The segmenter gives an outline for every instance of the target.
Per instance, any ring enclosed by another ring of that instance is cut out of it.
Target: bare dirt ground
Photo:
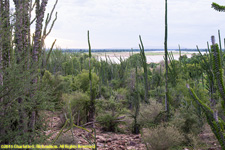
[[[107,132],[103,132],[99,126],[97,126],[96,129],[96,138],[97,146],[98,150],[146,150],[145,144],[142,142],[140,134],[136,134],[138,135],[128,133],[126,134]],[[86,139],[92,139],[93,142],[93,140],[92,135],[86,131],[78,128],[73,128],[73,135],[75,139],[75,142],[72,142],[71,131],[68,131],[64,136],[62,133],[63,141],[66,143],[62,143],[60,144],[86,145],[90,145],[90,143],[88,143]],[[60,119],[58,115],[58,113],[47,112],[48,116],[47,115],[48,125],[48,130],[44,133],[48,134],[52,134],[52,135],[49,142],[52,143],[53,141],[57,136],[60,131],[62,125]],[[90,131],[92,130],[89,128],[85,128]]]
[[[97,126],[96,129],[96,135],[97,149],[100,150],[146,150],[145,144],[143,142],[140,134],[135,135],[135,134],[128,133],[122,134],[121,133],[103,132],[99,126]],[[205,128],[201,134],[199,134],[199,138],[203,144],[200,148],[183,148],[183,150],[221,150],[221,149],[216,139],[209,126],[210,125],[206,125]],[[66,134],[62,134],[59,139],[66,143],[62,143],[60,144],[85,145],[90,145],[90,143],[88,143],[86,139],[93,139],[90,137],[92,137],[90,133],[81,129],[77,128],[73,128],[73,136],[75,140],[76,141],[72,141],[71,132],[71,131],[66,132]],[[46,116],[48,123],[48,130],[44,132],[48,135],[52,133],[49,143],[52,143],[60,131],[62,127],[61,128],[62,125],[60,120],[59,113],[46,112]],[[85,129],[91,131],[90,127]]]

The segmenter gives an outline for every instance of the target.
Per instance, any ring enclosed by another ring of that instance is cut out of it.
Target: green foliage
[[[189,88],[190,92],[193,97],[193,98],[203,110],[206,116],[208,124],[209,124],[213,132],[218,140],[220,144],[223,149],[225,148],[225,140],[224,136],[225,138],[224,131],[225,123],[219,118],[218,117],[218,122],[214,117],[214,112],[205,104],[197,97],[193,90],[194,89]]]
[[[68,132],[64,133],[60,136],[59,137],[55,142],[56,145],[61,145],[65,144],[72,145],[77,145],[78,143],[78,139],[75,137],[73,135],[69,130]]]
[[[109,99],[111,94],[111,90],[107,87],[105,86],[101,86],[101,96],[105,97],[103,98],[105,99]]]
[[[194,139],[197,138],[198,134],[202,131],[202,124],[205,122],[203,121],[204,117],[203,116],[199,117],[199,113],[196,111],[195,107],[191,106],[187,106],[185,107],[180,107],[175,113],[170,123],[174,126],[183,134],[185,138],[184,143],[186,145],[195,145],[195,143]]]
[[[102,125],[104,130],[108,131],[112,131],[114,132],[118,131],[118,128],[117,128],[120,123],[122,123],[119,118],[120,118],[120,116],[126,112],[126,108],[125,110],[123,103],[124,103],[123,97],[122,99],[116,92],[109,98],[109,100],[102,99],[98,99],[98,101],[96,101],[96,110],[97,116],[96,120]]]
[[[42,123],[44,122],[43,117],[39,113],[43,110],[52,110],[55,108],[55,104],[50,86],[46,86],[45,82],[40,82],[36,85],[32,84],[33,77],[42,76],[37,72],[32,75],[30,73],[35,71],[32,69],[23,72],[24,65],[25,61],[23,61],[19,64],[12,64],[7,68],[5,68],[2,72],[4,76],[4,84],[0,86],[1,95],[0,93],[1,101],[0,105],[1,113],[0,122],[2,122],[1,129],[5,129],[5,132],[2,134],[0,134],[0,143],[9,144],[29,144],[29,141],[32,141],[32,143],[39,143],[45,141],[47,137],[45,136],[43,132],[28,132],[24,133],[24,128],[29,129],[30,128],[28,123],[30,119],[30,115],[34,109],[38,112],[37,121],[35,126],[35,130],[39,131],[45,129],[45,127]],[[30,96],[29,91],[34,91],[34,89],[38,89],[32,94],[32,99]],[[21,114],[24,114],[23,118],[22,119]],[[22,105],[18,102],[23,102]],[[38,136],[40,138],[34,138]],[[49,76],[50,80],[52,78]],[[33,100],[35,100],[35,104]],[[2,113],[4,114],[2,117]]]
[[[68,58],[69,60],[62,63],[62,67],[65,73],[65,75],[77,75],[81,70],[81,65],[77,57],[71,57],[71,56]]]
[[[169,55],[168,56],[170,63],[168,66],[168,81],[172,86],[176,86],[177,79],[180,71],[179,69],[180,65],[178,61],[175,60],[172,52],[167,54]]]
[[[214,2],[212,4],[212,9],[213,7],[216,11],[223,12],[225,11],[225,6],[220,5]]]
[[[58,109],[62,108],[63,103],[62,102],[62,94],[64,93],[68,93],[70,91],[71,77],[63,77],[57,74],[53,75],[48,71],[45,71],[45,73],[42,79],[43,86],[51,91],[49,94],[49,96],[51,96],[50,102],[53,102],[55,104],[54,109]]]
[[[220,54],[221,56],[219,49],[218,44],[214,44],[216,45],[212,45],[212,52],[213,58],[212,56],[213,60],[213,72],[217,82],[215,83],[217,83],[217,87],[221,97],[225,103],[225,90],[223,78],[223,72],[221,59]]]
[[[111,79],[111,84],[114,89],[119,89],[117,88],[123,87],[122,82],[124,81],[117,79],[113,79],[112,81]]]
[[[134,68],[135,66],[140,67],[141,67],[141,62],[142,64],[141,60],[142,62],[141,58],[142,58],[140,54],[138,53],[139,54],[134,54],[127,59],[126,61],[129,65],[130,68]]]
[[[76,87],[81,90],[83,91],[81,92],[86,92],[90,94],[90,90],[89,77],[89,72],[87,70],[83,70],[81,73],[76,76],[74,80],[75,82],[73,86],[76,90]],[[94,73],[92,73],[92,88],[94,96],[94,97],[96,96],[98,91],[98,87],[99,77]],[[81,83],[78,83],[79,82]]]
[[[143,131],[143,139],[146,144],[147,148],[150,149],[150,148],[156,150],[166,150],[175,146],[177,146],[181,145],[184,139],[183,135],[179,132],[177,128],[173,126],[169,126],[165,124],[163,124],[156,127],[147,129]]]
[[[103,130],[105,131],[114,132],[118,132],[119,130],[118,126],[120,123],[121,122],[117,120],[118,116],[116,115],[113,116],[110,112],[106,112],[106,113],[97,117],[97,121],[99,122],[102,127]]]
[[[225,106],[218,103],[216,106],[216,110],[218,110],[218,115],[225,123],[225,109],[222,107]]]
[[[144,50],[143,42],[142,41],[141,36],[139,36],[140,42],[142,44],[139,44],[140,51],[141,61],[142,66],[144,70],[144,82],[145,90],[144,101],[147,103],[149,103],[148,96],[149,98],[148,92],[149,88],[148,85],[149,87],[148,82],[148,75],[147,62]]]
[[[93,150],[97,150],[96,134],[96,130],[95,129],[91,129],[93,130],[91,131],[83,127],[76,125],[72,123],[71,124],[69,128],[64,131],[64,130],[68,123],[68,121],[72,119],[71,117],[69,120],[68,118],[58,134],[57,135],[55,139],[53,141],[53,146],[56,142],[56,144],[74,144],[78,143],[78,142],[77,138],[74,137],[73,130],[74,127],[78,128],[89,133],[87,134],[90,136],[86,136],[82,135],[82,137],[85,141],[89,143],[89,145],[95,145],[95,149],[94,147]],[[68,133],[69,129],[72,132]],[[72,136],[71,137],[71,138],[68,137]]]
[[[153,99],[151,105],[145,104],[147,105],[143,105],[143,103],[140,107],[140,114],[137,119],[138,124],[139,123],[141,127],[150,127],[154,126],[158,124],[158,122],[156,122],[157,118],[163,109],[163,105],[162,104],[157,102],[154,100]]]
[[[86,123],[88,109],[90,104],[90,100],[89,96],[85,93],[79,92],[74,92],[70,94],[63,94],[62,98],[65,103],[63,110],[64,114],[65,112],[67,116],[67,118],[70,118],[70,113],[72,114],[74,122],[73,123],[79,124]]]
[[[189,92],[187,88],[186,87],[186,81],[185,81],[182,79],[178,79],[177,82],[177,84],[175,88],[171,88],[170,92],[171,98],[170,102],[174,108],[184,107],[188,107],[193,105],[196,106],[198,106],[194,103],[192,103],[192,97],[191,97]],[[189,84],[190,84],[197,93],[198,97],[200,97],[204,102],[205,103],[209,104],[208,98],[208,94],[206,89],[201,88],[201,86],[200,85],[196,85],[195,82],[190,80]]]
[[[163,101],[165,97],[165,86],[159,86],[153,89],[149,92],[150,96],[155,98],[156,99],[160,102],[163,103]]]

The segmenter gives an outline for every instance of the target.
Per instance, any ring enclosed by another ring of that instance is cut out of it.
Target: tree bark
[[[41,53],[42,48],[41,43],[42,28],[43,26],[44,15],[48,0],[42,0],[41,5],[39,0],[36,0],[36,22],[35,29],[34,42],[32,54],[32,62],[33,60],[35,71],[37,68],[38,60]],[[34,108],[31,114],[31,118],[30,120],[29,127],[33,130],[35,130],[35,126],[37,117],[37,112],[36,108]],[[34,93],[37,89],[37,85],[38,79],[36,76],[35,78],[32,82],[34,85],[35,86],[34,91],[31,92]],[[31,97],[34,103],[36,104],[36,100],[34,99],[34,95],[31,95]]]
[[[23,66],[21,66],[21,74],[23,71],[27,71],[29,69],[28,65],[29,61],[29,50],[30,46],[29,39],[30,34],[29,31],[30,26],[29,15],[29,6],[30,0],[14,0],[14,2],[16,10],[16,14],[15,31],[15,41],[14,41],[16,46],[15,47],[16,63]],[[26,110],[26,106],[24,106],[24,102],[27,100],[20,97],[17,100],[19,104],[18,112],[19,110],[19,128],[21,132],[20,134],[24,134],[28,132],[28,118]],[[29,87],[26,88],[28,89],[24,89],[24,94],[28,94],[29,92]],[[25,82],[26,78],[22,78],[21,80]],[[23,65],[22,63],[25,59],[25,63]],[[26,141],[28,140],[27,138]]]

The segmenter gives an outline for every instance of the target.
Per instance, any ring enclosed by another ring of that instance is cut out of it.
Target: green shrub
[[[128,100],[128,95],[130,94],[128,90],[125,88],[119,88],[119,90],[118,88],[114,94],[116,99],[119,103],[120,103],[124,105],[124,107],[127,106]]]
[[[184,145],[195,147],[198,143],[198,135],[202,130],[202,126],[204,119],[203,117],[200,121],[198,114],[197,116],[196,108],[195,110],[193,107],[188,107],[190,108],[181,108],[175,112],[174,116],[172,119],[170,123],[178,128],[178,129],[182,134],[183,132],[184,138]]]
[[[72,86],[74,90],[80,90],[85,93],[86,91],[89,95],[90,93],[90,87],[89,76],[89,72],[86,70],[84,70],[74,78],[74,82]],[[94,99],[96,96],[98,91],[98,87],[99,77],[94,73],[92,73],[92,88],[94,95]]]
[[[101,97],[102,95],[105,99],[109,99],[110,97],[110,89],[105,86],[101,86]]]
[[[67,118],[70,118],[70,110],[71,112],[73,117],[74,123],[79,124],[85,123],[87,118],[87,111],[89,107],[90,103],[90,98],[86,93],[80,92],[74,92],[70,94],[63,94],[63,100],[65,103],[64,109],[63,110],[65,114],[66,112]]]
[[[118,89],[118,88],[122,87],[122,81],[117,79],[112,79],[111,81],[111,85],[112,85],[114,89]]]
[[[165,86],[159,86],[149,91],[149,93],[150,97],[155,97],[153,98],[157,99],[157,101],[162,103],[164,101],[165,95]]]
[[[48,71],[46,70],[42,79],[43,89],[47,87],[50,92],[49,91],[49,96],[52,98],[48,101],[45,102],[51,102],[55,104],[54,109],[61,109],[63,104],[62,101],[62,94],[68,92],[69,90],[68,85],[71,83],[67,80],[63,80],[65,79],[61,76],[57,74],[53,75]]]
[[[118,126],[120,123],[117,118],[119,116],[115,115],[114,117],[111,113],[112,112],[105,112],[105,113],[97,117],[97,122],[99,122],[102,127],[102,128],[104,131],[117,132],[118,130]]]
[[[140,114],[137,120],[137,121],[142,127],[146,127],[153,126],[155,125],[156,116],[157,117],[163,109],[163,105],[161,103],[157,103],[155,100],[151,100],[151,104],[149,105],[147,104],[143,105],[143,103],[140,107]]]
[[[203,120],[202,121],[200,120],[199,119],[196,113],[198,113],[192,108],[187,109],[183,108],[179,108],[181,109],[175,113],[173,119],[172,118],[171,123],[177,127],[182,132],[185,134],[189,134],[191,133],[195,135],[197,135],[201,132],[202,128]]]
[[[66,131],[68,132],[64,133],[61,135],[59,137],[56,141],[55,144],[58,145],[66,144],[70,145],[74,145],[78,144],[78,139],[74,136],[72,135],[71,131]]]
[[[70,86],[71,86],[72,91],[79,91],[81,86],[81,82],[78,77],[73,77],[72,82]]]
[[[179,132],[177,128],[173,126],[168,126],[164,124],[158,126],[154,128],[145,129],[147,130],[145,132],[144,130],[143,139],[145,143],[149,150],[150,148],[150,147],[155,150],[166,150],[170,148],[175,146],[179,146],[183,141],[184,139],[183,135]]]
[[[103,129],[103,130],[107,131],[111,131],[113,132],[118,131],[118,126],[121,122],[119,121],[118,123],[118,117],[119,117],[123,114],[125,114],[126,110],[124,107],[123,102],[123,100],[117,99],[118,98],[114,95],[117,93],[113,92],[113,94],[108,100],[102,99],[98,99],[96,102],[96,113],[97,117],[96,120],[102,125]]]

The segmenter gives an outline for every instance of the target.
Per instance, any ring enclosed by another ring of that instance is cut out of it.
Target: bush
[[[150,147],[155,150],[166,150],[170,148],[175,146],[179,146],[183,141],[184,139],[183,135],[179,132],[177,128],[173,126],[166,126],[165,124],[161,124],[163,125],[160,125],[155,128],[151,128],[146,130],[143,135],[143,139],[146,144],[149,150]]]
[[[96,103],[96,113],[97,117],[96,120],[102,125],[103,129],[103,130],[107,131],[111,131],[113,132],[118,131],[118,126],[121,122],[122,121],[118,121],[118,117],[125,113],[126,109],[125,109],[123,104],[123,100],[118,99],[115,92],[113,92],[113,94],[110,98],[109,100],[102,99],[98,99],[98,100]]]
[[[69,132],[64,133],[61,135],[59,137],[56,141],[55,143],[56,145],[67,144],[71,144],[69,145],[73,144],[74,145],[78,144],[78,139],[72,135],[71,131],[67,131]]]
[[[115,116],[111,115],[111,113],[109,112],[107,112],[102,115],[97,117],[97,120],[100,124],[101,125],[103,130],[106,131],[117,132],[118,130],[118,126],[120,123],[117,118],[119,116]]]
[[[69,90],[68,86],[69,82],[67,83],[62,76],[61,76],[57,74],[53,75],[48,71],[46,70],[42,79],[43,89],[47,88],[50,92],[49,91],[49,96],[51,97],[49,101],[45,101],[54,103],[55,107],[51,109],[61,109],[62,107],[62,95],[63,93],[68,91]]]
[[[100,91],[101,89],[100,93],[102,97],[103,96],[105,99],[109,99],[110,97],[110,88],[109,88],[106,86],[102,85]]]
[[[87,118],[87,111],[89,107],[90,100],[89,96],[85,93],[79,92],[74,92],[71,94],[63,94],[63,100],[65,103],[65,105],[63,111],[67,114],[67,118],[70,118],[70,112],[71,112],[73,117],[74,123],[78,124],[85,123]]]
[[[80,90],[85,93],[86,91],[89,95],[90,93],[90,88],[89,73],[87,70],[84,70],[74,78],[74,83],[70,86],[72,86],[73,90]],[[92,88],[94,96],[94,98],[96,97],[98,90],[98,85],[99,77],[94,73],[92,73]]]
[[[143,105],[143,103],[140,107],[140,114],[137,120],[138,123],[143,127],[149,127],[155,125],[156,123],[155,121],[157,117],[163,109],[163,105],[160,103],[158,103],[154,100],[152,100],[150,105],[147,104]]]
[[[179,130],[185,134],[190,134],[198,135],[201,131],[203,122],[199,118],[194,110],[195,109],[188,108],[190,109],[183,109],[185,108],[181,109],[174,114],[173,120],[171,120],[171,123],[176,126]]]
[[[195,111],[196,109],[192,107],[187,107],[189,108],[181,108],[175,113],[173,118],[170,123],[178,128],[179,131],[184,134],[185,139],[184,142],[185,145],[191,146],[195,147],[198,143],[198,135],[202,130],[202,124],[204,124],[204,122],[203,118],[201,119],[199,119],[199,117],[196,111]]]

